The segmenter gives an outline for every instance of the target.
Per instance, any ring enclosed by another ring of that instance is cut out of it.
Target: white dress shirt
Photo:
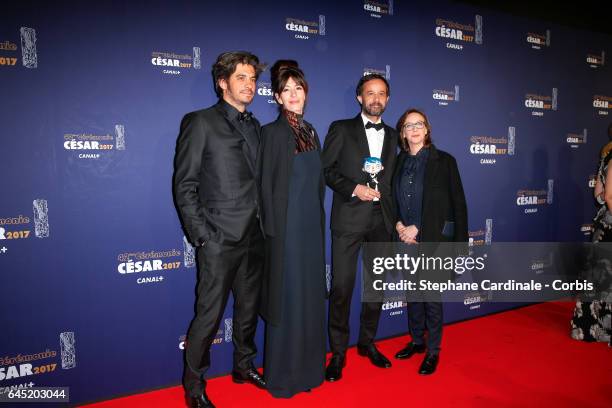
[[[377,130],[373,128],[365,129],[365,130],[369,147],[370,156],[373,157],[381,158],[382,151],[383,147],[385,133],[384,128],[380,130]],[[372,122],[371,120],[366,117],[362,112],[361,117],[365,126],[368,122]],[[378,122],[373,122],[375,124],[381,123],[381,119],[379,118]]]
[[[385,132],[384,127],[380,130],[376,130],[375,128],[369,128],[365,130],[368,143],[370,155],[372,157],[376,157],[382,160],[381,157],[383,147]],[[361,116],[364,126],[369,122],[376,124],[381,123],[380,117],[377,122],[373,122],[365,116],[362,111]],[[373,201],[379,201],[379,198],[374,198]]]

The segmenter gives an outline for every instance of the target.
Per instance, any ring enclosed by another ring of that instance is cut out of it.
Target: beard
[[[250,104],[254,98],[254,92],[244,91],[239,93],[239,97],[243,103],[244,102]]]
[[[366,114],[372,116],[381,116],[385,110],[385,106],[381,104],[377,103],[371,103],[373,104],[365,105],[363,109]]]

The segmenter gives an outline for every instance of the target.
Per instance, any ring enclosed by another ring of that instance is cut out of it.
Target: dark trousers
[[[425,344],[424,337],[426,327],[428,331],[427,346],[427,353],[434,355],[439,354],[442,335],[443,317],[443,304],[440,302],[413,302],[408,305],[408,312],[409,330],[412,337],[412,341],[416,344]]]
[[[257,326],[263,268],[264,239],[254,216],[249,232],[243,240],[237,243],[221,243],[210,241],[197,251],[198,265],[198,278],[196,312],[187,335],[183,381],[186,392],[192,396],[200,396],[205,386],[204,375],[210,364],[210,348],[218,329],[231,289],[234,298],[232,338],[234,346],[233,363],[234,370],[242,373],[249,369],[257,352],[254,339]]]
[[[391,236],[386,229],[381,211],[379,206],[374,206],[371,228],[363,232],[350,232],[332,231],[332,265],[333,271],[332,284],[329,302],[329,332],[331,352],[344,356],[349,342],[349,320],[351,300],[355,283],[358,256],[363,242],[391,242]],[[378,302],[362,302],[361,306],[359,340],[357,345],[366,346],[373,342],[376,334],[382,303]]]

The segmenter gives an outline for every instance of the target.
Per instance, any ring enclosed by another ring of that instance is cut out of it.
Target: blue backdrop
[[[381,72],[391,83],[391,99],[383,119],[392,126],[407,107],[419,107],[429,115],[436,145],[457,157],[468,201],[470,234],[473,245],[486,245],[493,241],[581,241],[588,235],[594,210],[591,187],[599,148],[605,142],[612,95],[612,71],[605,57],[611,46],[611,37],[441,1],[392,2],[372,1],[240,2],[179,1],[27,2],[4,7],[0,31],[0,84],[2,92],[0,155],[0,393],[12,386],[70,386],[72,403],[88,401],[180,383],[183,340],[193,312],[196,274],[190,246],[185,243],[171,195],[174,148],[182,115],[215,103],[210,67],[221,51],[248,49],[270,64],[281,57],[297,59],[307,75],[311,88],[306,116],[323,138],[331,121],[357,115],[354,86],[364,72]],[[464,303],[446,304],[445,320],[449,322],[478,316],[513,306],[493,303],[473,292]],[[227,373],[231,367],[231,303],[213,346],[211,376]],[[269,72],[264,72],[258,83],[258,94],[250,108],[263,124],[275,119],[277,109],[270,95]],[[407,330],[405,309],[396,304],[386,304],[378,337],[397,335]],[[358,292],[353,300],[351,341],[355,343],[359,303]],[[261,346],[263,332],[261,324],[257,339]]]

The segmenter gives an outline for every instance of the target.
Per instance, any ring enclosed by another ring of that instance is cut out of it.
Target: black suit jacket
[[[325,140],[322,157],[325,176],[327,184],[334,192],[331,219],[331,229],[346,232],[364,232],[371,228],[372,207],[373,203],[369,201],[362,201],[357,197],[351,197],[357,184],[366,184],[369,176],[362,170],[364,158],[370,156],[369,147],[361,113],[352,119],[336,121],[331,124]],[[386,125],[381,160],[384,168],[378,176],[381,205],[386,228],[390,233],[394,230],[395,220],[391,186],[391,182],[397,151],[398,134],[394,129]]]
[[[173,188],[176,204],[187,236],[192,244],[199,246],[208,240],[238,242],[245,236],[254,217],[258,215],[260,206],[259,191],[257,181],[260,144],[258,140],[250,140],[249,136],[241,132],[236,121],[230,119],[220,102],[209,108],[189,113],[182,120],[176,148]],[[253,117],[258,136],[261,129],[258,121]]]
[[[280,324],[282,293],[284,249],[289,187],[289,182],[292,172],[296,146],[293,132],[285,116],[282,114],[273,122],[262,127],[261,181],[264,227],[266,238],[266,264],[262,289],[261,313],[268,323]],[[318,174],[312,174],[312,177],[319,177],[319,183],[320,219],[310,220],[314,223],[321,223],[321,245],[325,252],[325,215],[324,208],[325,186],[323,171]],[[319,272],[321,279],[325,283],[325,266],[323,263]],[[320,150],[319,139],[315,132],[315,141],[319,152]],[[322,285],[321,300],[325,298],[325,285]]]
[[[429,145],[430,153],[425,169],[421,226],[419,233],[420,242],[468,242],[468,223],[466,202],[463,188],[456,161],[452,155],[438,149],[433,145]],[[401,150],[397,161],[392,182],[394,206],[397,215],[397,203],[396,196],[397,182],[405,160],[409,153]]]

